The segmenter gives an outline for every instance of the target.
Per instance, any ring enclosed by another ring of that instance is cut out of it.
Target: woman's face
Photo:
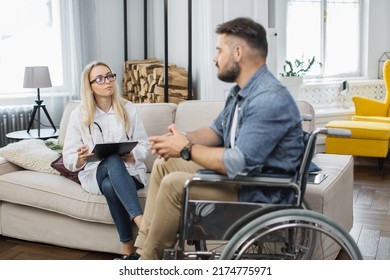
[[[113,75],[112,74],[111,70],[107,67],[102,65],[98,65],[98,66],[93,67],[90,73],[89,79],[91,83],[91,87],[94,93],[95,97],[108,97],[113,95],[114,91],[114,83],[115,81],[110,82],[108,78],[106,77],[111,75]]]

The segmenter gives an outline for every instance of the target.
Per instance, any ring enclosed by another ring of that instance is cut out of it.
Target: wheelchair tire
[[[356,243],[353,239],[343,228],[330,218],[322,214],[310,210],[300,209],[284,209],[269,213],[257,218],[243,227],[240,231],[238,231],[226,245],[221,254],[220,259],[259,259],[282,260],[323,259],[333,259],[337,256],[338,252],[342,250],[349,259],[363,259],[360,251]]]

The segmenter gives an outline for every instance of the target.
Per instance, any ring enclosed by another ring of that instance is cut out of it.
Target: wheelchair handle
[[[334,128],[327,128],[327,132],[326,134],[330,136],[348,137],[351,137],[352,133],[351,130],[346,129]]]
[[[320,134],[328,135],[330,136],[349,137],[353,134],[352,133],[351,131],[347,129],[333,128],[316,128],[311,134],[314,136]]]
[[[301,120],[304,121],[311,121],[313,118],[313,116],[309,114],[301,114]]]

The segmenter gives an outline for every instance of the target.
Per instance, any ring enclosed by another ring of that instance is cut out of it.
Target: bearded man
[[[161,136],[153,136],[149,138],[152,152],[161,158],[155,161],[151,175],[142,225],[135,243],[137,250],[133,257],[144,259],[162,259],[164,248],[173,248],[176,242],[180,224],[180,219],[185,181],[194,175],[197,170],[206,168],[233,178],[238,174],[243,175],[256,171],[262,171],[292,174],[297,172],[303,150],[303,134],[300,114],[295,102],[288,91],[267,68],[266,61],[268,46],[265,28],[249,18],[237,18],[217,26],[216,31],[218,35],[217,53],[214,59],[218,72],[218,79],[235,84],[228,97],[224,108],[209,126],[191,132],[183,133],[173,124],[168,127],[168,133]],[[233,186],[221,188],[200,186],[191,188],[191,199],[227,201],[239,201],[275,203],[291,201],[291,196],[283,190],[275,191],[263,190],[259,187],[241,187]]]

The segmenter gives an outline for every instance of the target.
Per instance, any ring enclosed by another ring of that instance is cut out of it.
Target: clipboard
[[[92,152],[95,155],[91,158],[87,160],[90,161],[97,161],[102,160],[109,156],[110,155],[114,154],[123,155],[128,153],[131,152],[138,143],[138,141],[132,141],[130,142],[126,142],[106,143],[96,144]]]

